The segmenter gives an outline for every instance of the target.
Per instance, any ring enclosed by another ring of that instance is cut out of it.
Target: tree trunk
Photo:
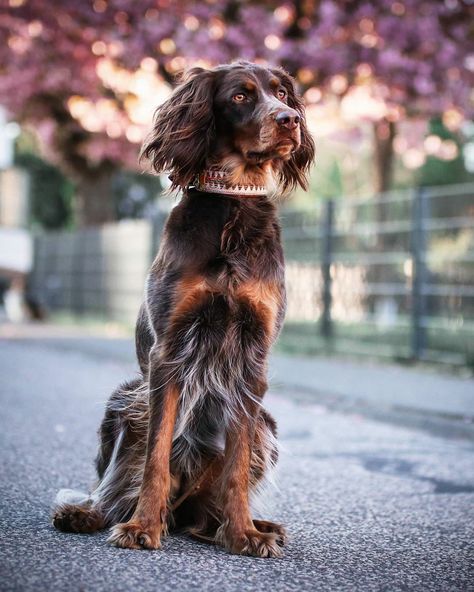
[[[381,120],[374,122],[374,152],[375,174],[375,193],[382,193],[389,189],[392,178],[393,158],[394,153],[393,148],[393,142],[395,134],[395,123],[382,118]]]
[[[386,222],[390,217],[390,208],[391,204],[378,199],[382,194],[390,189],[393,171],[394,153],[393,144],[395,133],[395,123],[382,118],[381,120],[374,122],[374,188],[377,200],[375,221],[380,224]],[[377,244],[380,249],[387,249],[393,240],[393,236],[385,234],[379,234],[377,238]]]
[[[101,168],[96,169],[93,173],[88,171],[87,174],[76,177],[76,193],[74,202],[75,220],[78,226],[94,226],[113,221],[117,218],[116,213],[112,190],[112,178],[113,170],[109,165]]]
[[[85,155],[87,151],[87,142],[92,138],[92,134],[81,127],[77,121],[72,117],[66,106],[68,97],[49,93],[39,93],[26,106],[23,115],[24,120],[32,122],[50,119],[54,122],[55,128],[50,147],[54,149],[56,156],[57,164],[62,170],[76,185],[73,208],[75,216],[75,221],[78,226],[90,226],[98,225],[115,220],[117,216],[112,191],[112,176],[118,166],[111,160],[105,159],[92,166]]]
[[[376,232],[374,248],[376,252],[388,252],[394,248],[396,241],[396,236],[390,233],[383,232],[383,224],[389,220],[391,211],[393,212],[392,204],[381,199],[384,193],[390,189],[392,177],[394,157],[393,142],[395,134],[395,123],[382,118],[381,120],[374,122],[374,178],[375,201],[374,221],[379,228]],[[381,264],[369,266],[368,280],[376,284],[381,284],[393,281],[393,269],[389,266]],[[378,302],[387,298],[376,296],[370,298],[370,306],[375,308]]]

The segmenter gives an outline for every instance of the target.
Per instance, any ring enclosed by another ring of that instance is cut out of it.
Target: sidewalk
[[[30,329],[0,341],[0,367],[2,472],[0,570],[2,592],[76,592],[112,592],[134,590],[142,592],[268,592],[269,588],[277,592],[372,592],[389,591],[436,592],[473,590],[472,542],[474,538],[474,441],[422,430],[375,419],[372,407],[362,413],[339,404],[325,406],[325,394],[304,393],[303,387],[269,391],[264,405],[276,419],[281,450],[276,476],[277,489],[265,489],[260,512],[255,508],[255,517],[284,523],[290,537],[282,559],[259,559],[228,554],[225,550],[174,534],[164,539],[162,551],[137,551],[113,548],[107,542],[107,530],[90,536],[58,532],[52,527],[50,517],[51,501],[62,486],[86,491],[95,478],[92,461],[97,451],[96,432],[102,418],[105,401],[118,382],[135,372],[131,339],[108,339],[91,335],[57,334],[43,326],[41,336]],[[334,360],[318,360],[312,368],[328,368],[327,381],[333,381],[341,366]],[[302,375],[300,360],[289,361],[292,375]]]
[[[270,367],[270,378],[273,386],[292,387],[300,388],[306,391],[339,397],[355,402],[400,410],[412,410],[418,413],[427,413],[470,420],[474,420],[474,379],[453,376],[422,368],[407,368],[402,366],[359,361],[355,362],[333,358],[314,357],[310,358],[276,355],[272,356]]]
[[[309,395],[313,394],[338,399],[344,403],[355,404],[385,410],[405,411],[464,420],[468,424],[474,421],[474,378],[454,376],[425,368],[407,368],[399,365],[360,361],[352,361],[323,357],[308,358],[275,354],[271,357],[269,374],[271,387],[278,389],[290,389],[297,392],[299,388]],[[134,363],[134,341],[111,325],[105,333],[103,329],[48,324],[16,325],[0,325],[0,338],[37,341],[44,345],[65,350],[79,351],[84,354],[116,359],[129,363]]]

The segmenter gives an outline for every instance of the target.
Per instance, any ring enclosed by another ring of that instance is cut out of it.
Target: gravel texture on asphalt
[[[165,539],[162,551],[136,551],[113,548],[106,543],[107,532],[91,535],[62,534],[50,525],[50,506],[59,487],[86,488],[95,480],[92,461],[96,452],[96,433],[108,393],[122,380],[134,374],[134,367],[120,360],[74,351],[74,346],[60,351],[39,340],[33,342],[0,342],[0,435],[2,455],[0,511],[0,589],[22,591],[194,591],[325,591],[420,590],[427,591],[474,590],[474,446],[472,441],[449,439],[375,421],[353,414],[342,414],[306,400],[295,399],[293,391],[267,395],[266,405],[278,419],[282,452],[277,474],[278,490],[268,490],[263,499],[265,510],[257,514],[286,524],[290,538],[283,559],[260,559],[230,555],[222,549],[175,536]]]

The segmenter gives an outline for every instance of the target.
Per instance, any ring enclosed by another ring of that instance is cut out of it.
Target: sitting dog
[[[100,430],[100,446],[97,459],[98,485],[89,497],[67,490],[59,493],[52,524],[58,529],[71,532],[90,532],[113,526],[109,541],[116,546],[137,549],[159,549],[162,537],[171,527],[220,545],[234,553],[265,557],[278,557],[285,542],[285,530],[278,524],[252,518],[248,499],[277,459],[276,423],[261,404],[266,388],[267,355],[283,323],[285,307],[284,262],[276,210],[268,195],[278,196],[298,185],[307,188],[307,173],[314,156],[314,145],[306,127],[303,105],[287,72],[242,62],[210,69],[192,68],[182,83],[156,112],[153,132],[142,150],[157,172],[169,171],[173,189],[182,189],[182,199],[169,216],[159,250],[147,279],[145,299],[136,325],[136,352],[142,376],[121,386],[111,395]]]

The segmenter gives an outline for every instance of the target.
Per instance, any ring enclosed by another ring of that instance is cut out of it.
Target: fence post
[[[412,250],[412,319],[411,348],[412,358],[416,360],[420,359],[423,355],[426,344],[426,329],[424,323],[426,308],[426,300],[424,292],[427,278],[427,273],[425,257],[426,247],[426,237],[425,228],[427,197],[425,188],[420,187],[415,191],[412,212],[412,238],[411,242]]]
[[[329,339],[332,335],[331,305],[332,303],[331,277],[330,271],[332,260],[332,240],[334,217],[334,200],[325,200],[324,209],[322,235],[322,246],[321,250],[322,258],[322,275],[323,283],[322,302],[323,306],[321,326],[321,332],[324,338]]]

